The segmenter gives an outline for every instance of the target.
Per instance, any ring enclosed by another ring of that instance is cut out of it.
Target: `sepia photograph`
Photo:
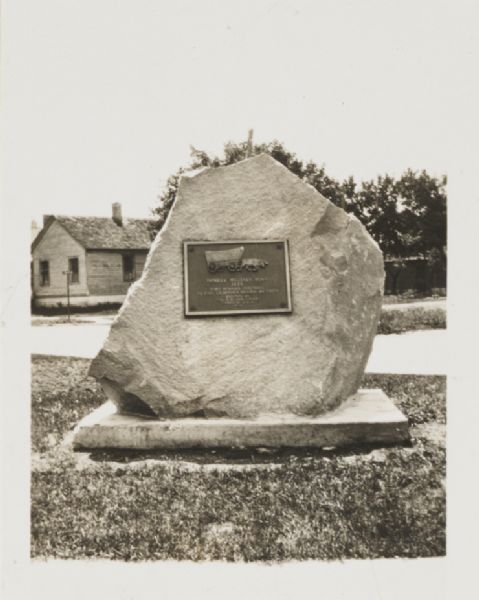
[[[473,106],[474,82],[462,78],[477,56],[477,3],[467,2],[260,0],[256,2],[172,0],[21,0],[3,2],[4,158],[2,297],[2,369],[5,406],[2,491],[3,526],[12,543],[3,543],[2,585],[10,598],[213,598],[438,599],[470,597],[471,587],[451,596],[452,558],[460,540],[451,534],[449,495],[459,496],[456,452],[449,463],[450,415],[456,424],[457,397],[449,388],[457,354],[448,325],[461,310],[454,296],[455,277],[477,286],[477,272],[453,256],[456,237],[467,237],[456,226],[459,202],[450,209],[450,185],[461,159],[450,159],[462,130],[448,119],[453,107]]]

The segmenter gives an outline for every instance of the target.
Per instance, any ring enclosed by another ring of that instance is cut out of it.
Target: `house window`
[[[40,286],[49,286],[50,284],[49,267],[49,261],[45,260],[40,260],[39,262],[40,280]]]
[[[126,281],[131,282],[135,280],[135,276],[134,255],[132,254],[122,254],[123,266],[123,280]]]
[[[76,257],[72,258],[68,258],[68,268],[70,275],[70,283],[79,283],[79,259]]]

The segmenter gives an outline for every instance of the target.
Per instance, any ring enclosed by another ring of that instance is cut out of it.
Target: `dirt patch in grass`
[[[52,433],[58,442],[80,418],[105,401],[97,383],[86,376],[90,360],[38,356],[33,358],[32,435],[36,452],[32,470],[31,505],[31,555],[38,558],[110,558],[130,561],[171,559],[180,560],[275,561],[288,560],[436,556],[445,554],[445,451],[444,446],[445,378],[428,376],[366,375],[362,386],[382,388],[411,417],[411,442],[397,447],[363,446],[359,448],[300,450],[277,449],[148,452],[120,452],[76,453],[47,441]]]

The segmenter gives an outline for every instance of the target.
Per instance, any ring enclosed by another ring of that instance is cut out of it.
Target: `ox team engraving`
[[[253,241],[183,242],[184,272],[185,316],[203,316],[292,312],[289,266],[288,243],[285,239],[272,241]]]

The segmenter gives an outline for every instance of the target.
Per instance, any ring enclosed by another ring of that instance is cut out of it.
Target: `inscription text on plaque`
[[[265,241],[219,241],[218,242],[183,241],[184,272],[185,316],[202,316],[271,313],[292,313],[288,244],[287,240],[269,240]]]

